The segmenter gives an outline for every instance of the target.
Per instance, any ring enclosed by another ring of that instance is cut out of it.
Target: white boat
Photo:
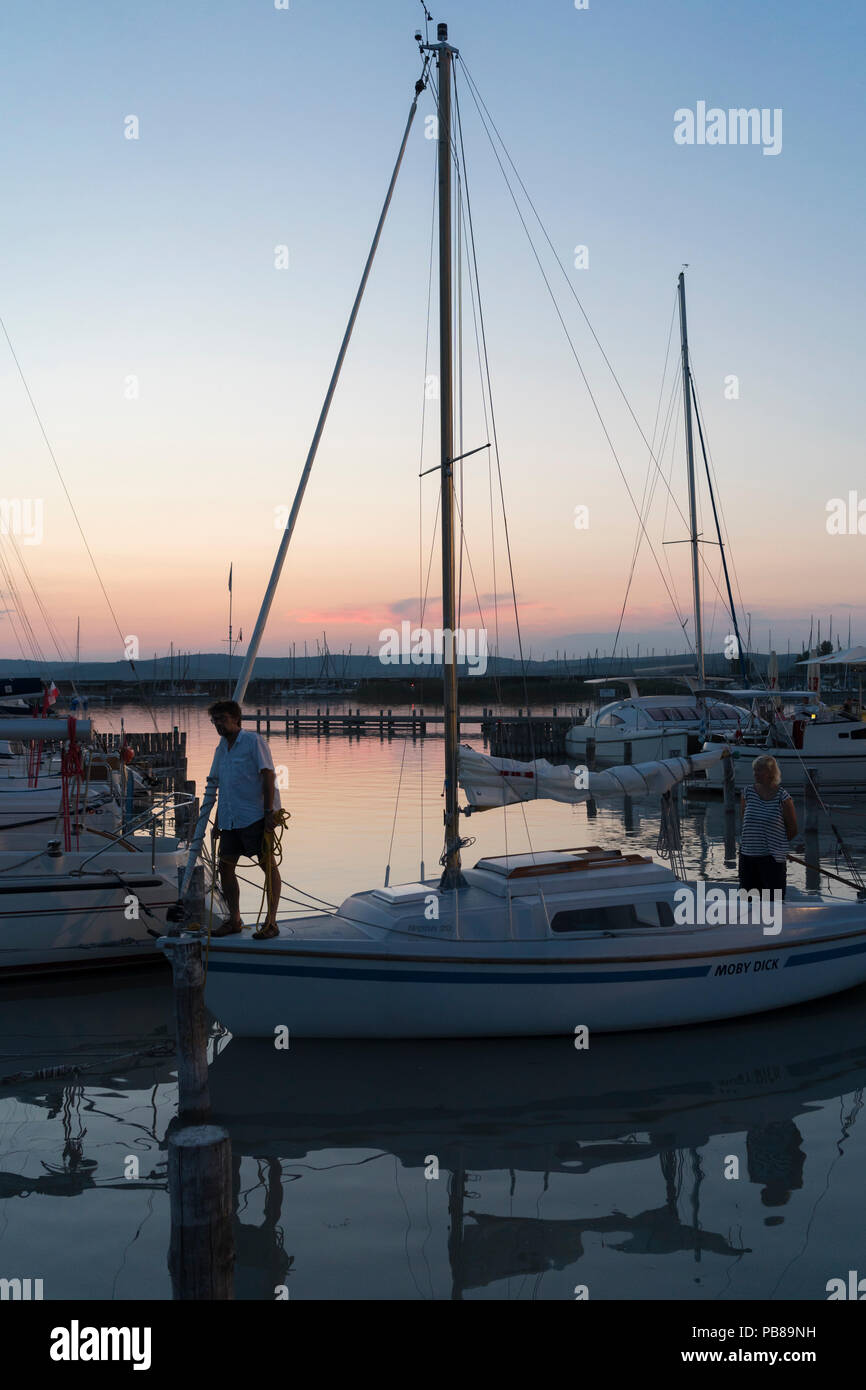
[[[723,750],[595,773],[491,758],[459,747],[456,660],[443,662],[445,829],[441,876],[354,893],[335,911],[282,923],[275,938],[257,941],[239,934],[209,942],[206,998],[209,1008],[234,1035],[273,1039],[281,1026],[297,1037],[370,1038],[521,1036],[659,1028],[753,1014],[830,994],[866,981],[866,904],[792,892],[770,932],[766,922],[688,925],[681,907],[700,902],[706,886],[685,884],[669,867],[642,856],[594,847],[482,858],[472,868],[463,868],[458,787],[462,785],[475,811],[545,795],[569,803],[632,788],[669,793],[676,782],[721,758]],[[451,80],[455,52],[440,24],[437,44],[421,44],[427,63],[434,54],[438,65],[440,323],[451,326]],[[452,381],[452,341],[449,330],[440,335],[440,448],[444,630],[456,631]],[[234,697],[244,697],[402,157],[402,148],[386,203]],[[187,870],[186,887],[215,797],[209,783]],[[419,83],[403,142],[404,148],[423,83]],[[674,835],[668,840],[672,863],[677,861]],[[171,936],[159,942],[170,953]]]
[[[818,785],[846,786],[855,789],[866,788],[866,723],[860,718],[850,718],[831,711],[822,703],[819,691],[769,691],[761,689],[731,691],[731,699],[751,699],[758,710],[774,701],[781,705],[762,737],[743,736],[730,743],[736,786],[750,785],[753,779],[752,762],[761,754],[770,753],[779,764],[783,787],[803,787],[816,772]],[[722,787],[722,771],[717,764],[706,771],[707,785]],[[712,734],[705,748],[719,742],[719,735]]]
[[[586,759],[588,741],[594,741],[596,758],[621,762],[631,752],[634,762],[687,755],[698,750],[703,742],[702,731],[709,731],[727,741],[735,738],[753,723],[747,710],[724,698],[725,691],[703,700],[703,713],[694,693],[665,696],[640,696],[636,678],[626,678],[630,696],[606,704],[591,712],[584,725],[575,725],[566,732],[565,746],[568,756],[580,760]],[[615,684],[618,678],[605,678],[605,684]]]
[[[178,872],[183,866],[187,851],[174,838],[132,834],[119,846],[110,844],[67,852],[44,845],[23,859],[20,851],[0,850],[0,979],[23,975],[42,975],[112,966],[153,965],[158,956],[154,949],[155,938],[164,928],[166,911],[176,901]]]
[[[583,1025],[592,1033],[661,1028],[748,1015],[821,997],[866,981],[866,907],[789,890],[779,936],[767,936],[763,926],[675,926],[675,894],[685,886],[669,869],[641,856],[591,850],[484,858],[464,873],[468,885],[457,894],[442,893],[434,880],[351,895],[334,915],[293,920],[273,941],[258,943],[245,936],[211,941],[207,981],[207,1005],[234,1035],[272,1038],[281,1024],[297,1037],[397,1038],[568,1035]],[[427,919],[434,905],[439,919]]]
[[[176,899],[178,875],[186,859],[186,846],[173,835],[157,834],[157,818],[168,808],[152,807],[124,829],[119,787],[109,758],[95,750],[83,785],[72,782],[68,788],[69,816],[64,815],[62,779],[46,768],[38,786],[26,787],[26,755],[16,754],[21,763],[16,775],[0,778],[0,978],[155,962],[154,942],[164,925],[166,912]],[[42,739],[60,739],[69,731],[65,720],[33,720]],[[92,731],[88,720],[76,724],[77,736],[86,741]],[[31,722],[16,721],[26,737]],[[0,723],[0,733],[8,733],[8,725]]]

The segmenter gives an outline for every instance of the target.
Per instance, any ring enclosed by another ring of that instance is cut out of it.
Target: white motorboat
[[[293,919],[266,941],[234,934],[209,941],[206,999],[211,1010],[234,1035],[272,1038],[281,1027],[298,1037],[365,1038],[519,1036],[660,1028],[757,1013],[833,993],[866,981],[866,903],[792,892],[773,918],[742,922],[736,908],[728,926],[706,908],[706,884],[687,884],[668,867],[643,856],[598,847],[486,857],[463,870],[458,785],[464,788],[474,811],[542,796],[573,803],[610,792],[659,790],[663,795],[671,864],[679,864],[669,791],[677,782],[721,759],[723,750],[596,773],[495,759],[458,745],[457,662],[451,657],[443,662],[445,830],[441,877],[354,893],[335,911]],[[440,24],[437,44],[421,44],[425,62],[386,203],[234,697],[244,697],[344,356],[431,57],[437,60],[440,239],[440,421],[443,588],[443,629],[456,631],[451,325],[451,80],[456,52]],[[187,887],[215,796],[209,783],[185,876]],[[159,945],[170,954],[174,939],[166,936]]]
[[[634,762],[683,756],[698,750],[707,731],[726,742],[741,736],[745,728],[766,727],[762,721],[751,719],[748,711],[725,698],[727,691],[703,699],[703,713],[695,693],[665,696],[640,696],[636,679],[628,677],[629,696],[606,704],[591,712],[584,724],[572,727],[566,734],[565,745],[568,756],[580,760],[586,759],[588,742],[594,741],[596,758],[621,762],[631,752]],[[616,683],[617,678],[606,678],[605,684]]]
[[[742,787],[752,783],[752,762],[761,754],[770,753],[780,765],[783,786],[802,787],[817,773],[817,784],[866,788],[866,721],[835,713],[822,704],[818,691],[768,691],[759,688],[730,691],[731,699],[752,700],[754,709],[772,715],[762,736],[756,738],[748,733],[734,739],[730,744],[736,785]],[[723,774],[717,764],[706,771],[707,785],[721,787]],[[721,740],[714,730],[704,747],[709,748]],[[774,703],[782,707],[777,711],[770,711],[767,707]]]

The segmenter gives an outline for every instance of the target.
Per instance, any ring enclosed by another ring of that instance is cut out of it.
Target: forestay
[[[719,762],[728,750],[723,746],[691,755],[620,766],[595,772],[580,767],[573,769],[566,765],[553,765],[543,758],[529,763],[487,756],[465,744],[459,750],[458,779],[467,796],[470,809],[478,811],[534,799],[548,799],[569,803],[579,803],[595,797],[620,794],[662,794],[684,779]]]

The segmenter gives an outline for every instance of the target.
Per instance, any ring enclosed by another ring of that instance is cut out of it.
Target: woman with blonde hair
[[[788,843],[797,836],[797,818],[793,800],[781,784],[781,773],[776,759],[765,753],[752,762],[754,784],[743,791],[741,803],[742,825],[739,864],[739,882],[742,889],[780,890],[785,897]]]

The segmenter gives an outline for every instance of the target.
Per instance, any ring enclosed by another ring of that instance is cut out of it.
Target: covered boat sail
[[[581,803],[597,796],[663,794],[680,782],[719,763],[729,750],[719,747],[693,755],[619,766],[597,772],[581,767],[573,770],[567,765],[554,765],[543,759],[528,763],[488,756],[464,744],[459,751],[458,773],[460,784],[468,797],[470,810],[479,811],[535,799],[548,799],[568,803]]]

